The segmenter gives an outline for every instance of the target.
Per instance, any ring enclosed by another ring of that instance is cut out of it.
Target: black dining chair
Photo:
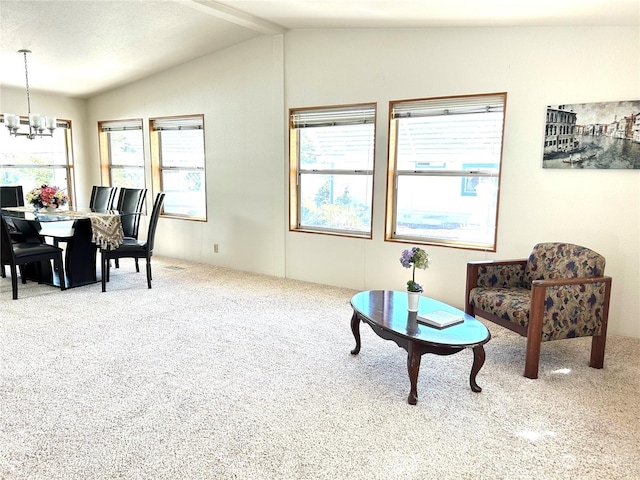
[[[24,206],[24,199],[23,188],[20,184],[16,186],[0,186],[0,207],[11,207]]]
[[[18,298],[18,283],[17,278],[18,270],[20,270],[22,283],[26,284],[26,277],[24,274],[24,267],[28,264],[33,264],[36,266],[38,279],[42,278],[41,262],[54,260],[54,270],[62,276],[64,275],[62,249],[58,247],[42,242],[29,242],[13,243],[11,239],[7,223],[3,214],[0,213],[1,226],[0,227],[0,256],[3,272],[5,264],[10,267],[12,287],[12,295],[14,300]],[[65,290],[65,282],[61,280],[60,285],[61,290]]]
[[[118,248],[111,250],[101,248],[102,293],[106,291],[106,284],[109,280],[110,272],[110,260],[123,258],[146,259],[146,271],[148,288],[151,289],[152,274],[151,267],[151,261],[157,224],[164,200],[165,192],[159,192],[156,197],[151,215],[149,219],[147,238],[145,241],[138,240],[131,238],[125,238],[123,242]]]
[[[0,208],[24,206],[24,199],[23,188],[21,185],[11,186],[4,186],[0,186]],[[10,233],[11,238],[13,242],[24,242],[25,240],[23,235],[15,225],[12,218],[6,218],[6,220]],[[3,278],[6,277],[5,269],[3,264],[0,274]]]
[[[94,212],[105,212],[112,209],[117,188],[116,187],[102,186],[93,185],[89,206],[90,210]]]
[[[138,236],[141,215],[142,215],[144,203],[146,198],[147,189],[120,188],[118,198],[114,208],[120,213],[124,237],[137,240]],[[138,258],[135,258],[136,271],[139,272],[139,265]],[[119,260],[116,258],[114,263],[116,268],[119,268]]]

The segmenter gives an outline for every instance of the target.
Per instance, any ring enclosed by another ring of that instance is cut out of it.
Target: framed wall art
[[[547,106],[543,156],[543,168],[614,169],[640,169],[640,100],[628,101],[554,105]]]

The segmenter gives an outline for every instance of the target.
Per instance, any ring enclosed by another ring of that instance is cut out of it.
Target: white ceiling
[[[640,0],[252,0],[73,0],[0,0],[0,83],[6,86],[25,87],[24,58],[17,50],[32,49],[28,58],[30,88],[76,97],[87,97],[156,73],[263,34],[281,34],[293,29],[466,27],[539,26],[630,26],[640,28]]]

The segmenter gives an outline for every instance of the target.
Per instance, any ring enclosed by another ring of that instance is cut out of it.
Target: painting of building
[[[620,169],[640,169],[640,101],[620,101],[595,103],[547,105],[543,153],[543,168]]]

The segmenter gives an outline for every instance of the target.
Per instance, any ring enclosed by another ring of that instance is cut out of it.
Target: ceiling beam
[[[265,34],[273,35],[284,34],[286,29],[281,26],[232,8],[224,5],[212,0],[174,0],[178,2],[200,11],[237,25]]]

